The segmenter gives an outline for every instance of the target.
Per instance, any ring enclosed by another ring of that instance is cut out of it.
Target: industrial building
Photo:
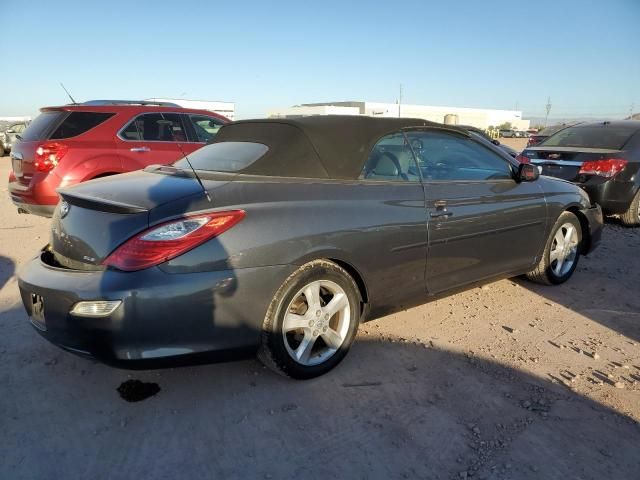
[[[233,121],[235,117],[235,103],[232,102],[197,100],[190,100],[182,98],[151,98],[145,100],[150,101],[160,101],[174,103],[182,107],[187,108],[206,110],[219,114]]]
[[[267,116],[278,118],[292,118],[313,115],[364,115],[378,117],[396,117],[419,118],[440,123],[470,125],[485,129],[491,126],[496,127],[509,121],[514,129],[525,130],[531,126],[529,120],[522,120],[522,111],[469,108],[386,103],[359,101],[342,101],[334,102],[303,104],[287,108],[270,111]]]

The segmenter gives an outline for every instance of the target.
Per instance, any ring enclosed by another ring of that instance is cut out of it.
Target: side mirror
[[[540,177],[540,172],[537,166],[532,164],[524,163],[520,164],[518,174],[518,180],[522,182],[530,182],[535,181]]]

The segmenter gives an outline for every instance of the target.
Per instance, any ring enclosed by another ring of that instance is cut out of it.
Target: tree
[[[512,125],[511,122],[505,122],[497,127],[499,128],[497,129],[504,130],[510,130],[512,129]]]

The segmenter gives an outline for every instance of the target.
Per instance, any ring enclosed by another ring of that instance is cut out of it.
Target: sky
[[[77,101],[96,99],[136,99],[156,97],[236,101],[236,118],[264,117],[270,109],[304,103],[347,100],[396,102],[400,83],[403,87],[403,103],[522,110],[525,118],[543,117],[548,96],[552,104],[550,117],[622,117],[640,109],[640,0],[432,1],[344,1],[163,1],[31,1],[0,0],[0,36],[4,45],[0,73],[0,115],[35,115],[39,107],[69,102],[58,82],[63,82]]]

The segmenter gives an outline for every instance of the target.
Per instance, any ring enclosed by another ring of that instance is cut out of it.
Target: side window
[[[359,179],[391,181],[419,181],[419,173],[410,147],[402,133],[395,133],[387,136],[380,139],[373,148],[364,167]]]
[[[126,128],[121,131],[120,135],[124,140],[179,142],[186,142],[186,137],[179,113],[150,113],[138,116],[128,124]]]
[[[413,131],[407,132],[407,136],[416,155],[421,172],[425,181],[433,180],[468,181],[507,179],[512,179],[511,169],[508,162],[486,147],[469,138],[450,133],[438,131]]]
[[[194,129],[197,140],[195,141],[205,143],[211,140],[217,133],[219,129],[223,126],[223,122],[220,120],[215,118],[202,115],[194,115],[192,114],[188,116]]]

